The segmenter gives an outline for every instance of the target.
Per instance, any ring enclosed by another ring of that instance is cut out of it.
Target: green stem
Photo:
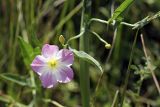
[[[109,24],[108,21],[96,18],[91,18],[89,22],[89,24],[93,21],[103,23],[108,25]]]
[[[88,32],[97,37],[100,41],[104,43],[106,48],[108,49],[112,48],[111,47],[111,45],[99,36],[96,32],[92,31],[88,31]],[[80,38],[82,35],[83,37],[84,31],[81,31],[81,33],[69,39],[66,43],[67,44],[62,44],[65,49],[69,44],[69,42],[71,42],[73,40]],[[108,47],[106,47],[106,46],[107,46]]]
[[[122,22],[119,24],[124,25],[125,25],[129,27],[136,27],[134,26],[136,25],[125,22]]]
[[[119,92],[119,90],[117,90],[114,97],[113,102],[111,106],[111,107],[115,107],[118,96]]]
[[[137,92],[138,95],[140,95],[141,88],[143,80],[143,77],[141,75],[140,79],[139,83],[140,81],[139,86]]]
[[[50,103],[56,106],[57,107],[66,107],[62,105],[56,101],[49,99],[43,99],[44,102]]]
[[[125,22],[120,22],[121,25],[124,25],[130,27],[134,30],[135,29],[141,29],[142,28],[150,22],[155,19],[160,17],[160,11],[157,12],[157,13],[152,16],[148,16],[137,22],[133,24],[132,24]],[[93,21],[103,23],[109,25],[110,24],[114,26],[114,23],[109,23],[109,21],[104,20],[96,18],[92,18],[89,22],[90,23]]]
[[[92,31],[89,32],[96,36],[99,40],[105,44],[110,44],[107,42],[99,36],[96,32]]]
[[[124,86],[122,92],[121,100],[120,107],[123,107],[123,103],[126,92],[127,88],[130,75],[130,69],[129,69],[132,62],[134,50],[137,39],[137,37],[139,29],[138,29],[135,36],[134,41],[132,46],[131,53],[128,66],[127,69],[125,80]]]
[[[80,60],[80,87],[81,95],[82,103],[82,107],[89,107],[90,103],[89,105],[90,99],[90,90],[89,75],[89,68],[88,63],[87,63],[82,60]],[[84,32],[83,36],[80,37],[80,50],[83,51],[88,52],[89,44],[88,36],[86,36],[90,33],[87,32],[89,28],[89,25],[88,24],[90,15],[88,14],[90,14],[91,0],[82,0],[82,5],[83,5],[81,17],[81,30],[80,28],[81,32],[85,31]]]
[[[34,87],[32,90],[33,101],[33,105],[36,106],[36,90],[35,86],[36,88],[35,80],[34,76],[33,71],[30,70],[29,72],[30,76],[30,79],[32,87]]]
[[[53,36],[53,34],[54,36],[56,32],[63,27],[65,23],[73,17],[82,7],[82,3],[80,3],[67,15],[66,16],[66,17],[58,23],[59,24],[55,26],[55,29],[50,32],[45,36],[48,38],[44,38],[44,42],[49,41]]]
[[[84,33],[84,31],[81,31],[81,33],[69,39],[65,45],[68,45],[70,41],[80,38]]]

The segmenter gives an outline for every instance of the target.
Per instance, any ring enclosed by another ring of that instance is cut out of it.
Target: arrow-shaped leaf
[[[96,65],[101,72],[103,72],[103,70],[99,62],[91,56],[83,51],[77,51],[76,49],[72,49],[70,48],[71,51],[79,58],[92,64]]]
[[[124,13],[126,11],[124,10],[128,10],[126,9],[136,0],[126,0],[114,11],[113,15],[109,20],[109,22],[113,22],[111,21],[118,19],[120,15]]]

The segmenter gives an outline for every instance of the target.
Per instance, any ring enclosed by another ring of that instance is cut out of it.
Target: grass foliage
[[[92,107],[160,107],[160,90],[159,86],[160,76],[160,28],[160,1],[158,0],[81,0],[4,0],[0,0],[0,107],[65,107],[81,107],[83,102],[90,100],[88,103]],[[67,84],[60,84],[54,88],[50,89],[44,89],[41,85],[38,75],[32,71],[30,65],[35,56],[41,53],[41,47],[46,43],[55,44],[62,48],[63,48],[58,39],[60,35],[63,35],[68,44],[70,48],[80,59],[76,58],[72,67],[75,73],[73,81]],[[89,87],[81,86],[80,83],[84,85],[85,81],[81,79],[86,79],[88,83]],[[90,71],[79,71],[82,70],[86,70],[81,68],[82,65],[87,66]],[[89,3],[92,1],[92,6],[86,5],[84,13],[84,3]],[[86,72],[89,77],[84,77]],[[88,95],[86,99],[84,95]],[[91,14],[89,13],[88,8],[91,12]],[[81,90],[83,94],[81,95]]]

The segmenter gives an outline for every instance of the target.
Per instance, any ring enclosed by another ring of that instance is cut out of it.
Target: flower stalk
[[[80,38],[80,42],[79,47],[80,45],[80,50],[83,51],[88,52],[89,46],[89,42],[88,37],[89,31],[88,33],[89,26],[88,21],[89,23],[90,16],[91,0],[82,0],[82,4],[83,6],[81,16],[81,25],[80,32],[84,32],[82,36]],[[80,88],[81,92],[82,106],[85,107],[89,107],[90,97],[90,90],[89,75],[89,67],[87,63],[80,59]]]
[[[110,44],[100,37],[96,32],[92,31],[90,31],[92,34],[96,36],[99,40],[105,44],[105,48],[108,49],[112,48],[111,47],[111,44]]]

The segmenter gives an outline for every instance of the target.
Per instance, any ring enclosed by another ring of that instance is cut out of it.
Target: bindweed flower
[[[73,77],[73,70],[71,68],[72,62],[73,64],[74,57],[72,51],[71,51],[67,49],[63,49],[59,50],[59,47],[55,45],[53,45],[45,44],[42,49],[41,55],[37,55],[33,61],[31,65],[32,68],[40,77],[43,87],[48,88],[54,87],[58,82],[61,83],[66,83],[71,81]]]

